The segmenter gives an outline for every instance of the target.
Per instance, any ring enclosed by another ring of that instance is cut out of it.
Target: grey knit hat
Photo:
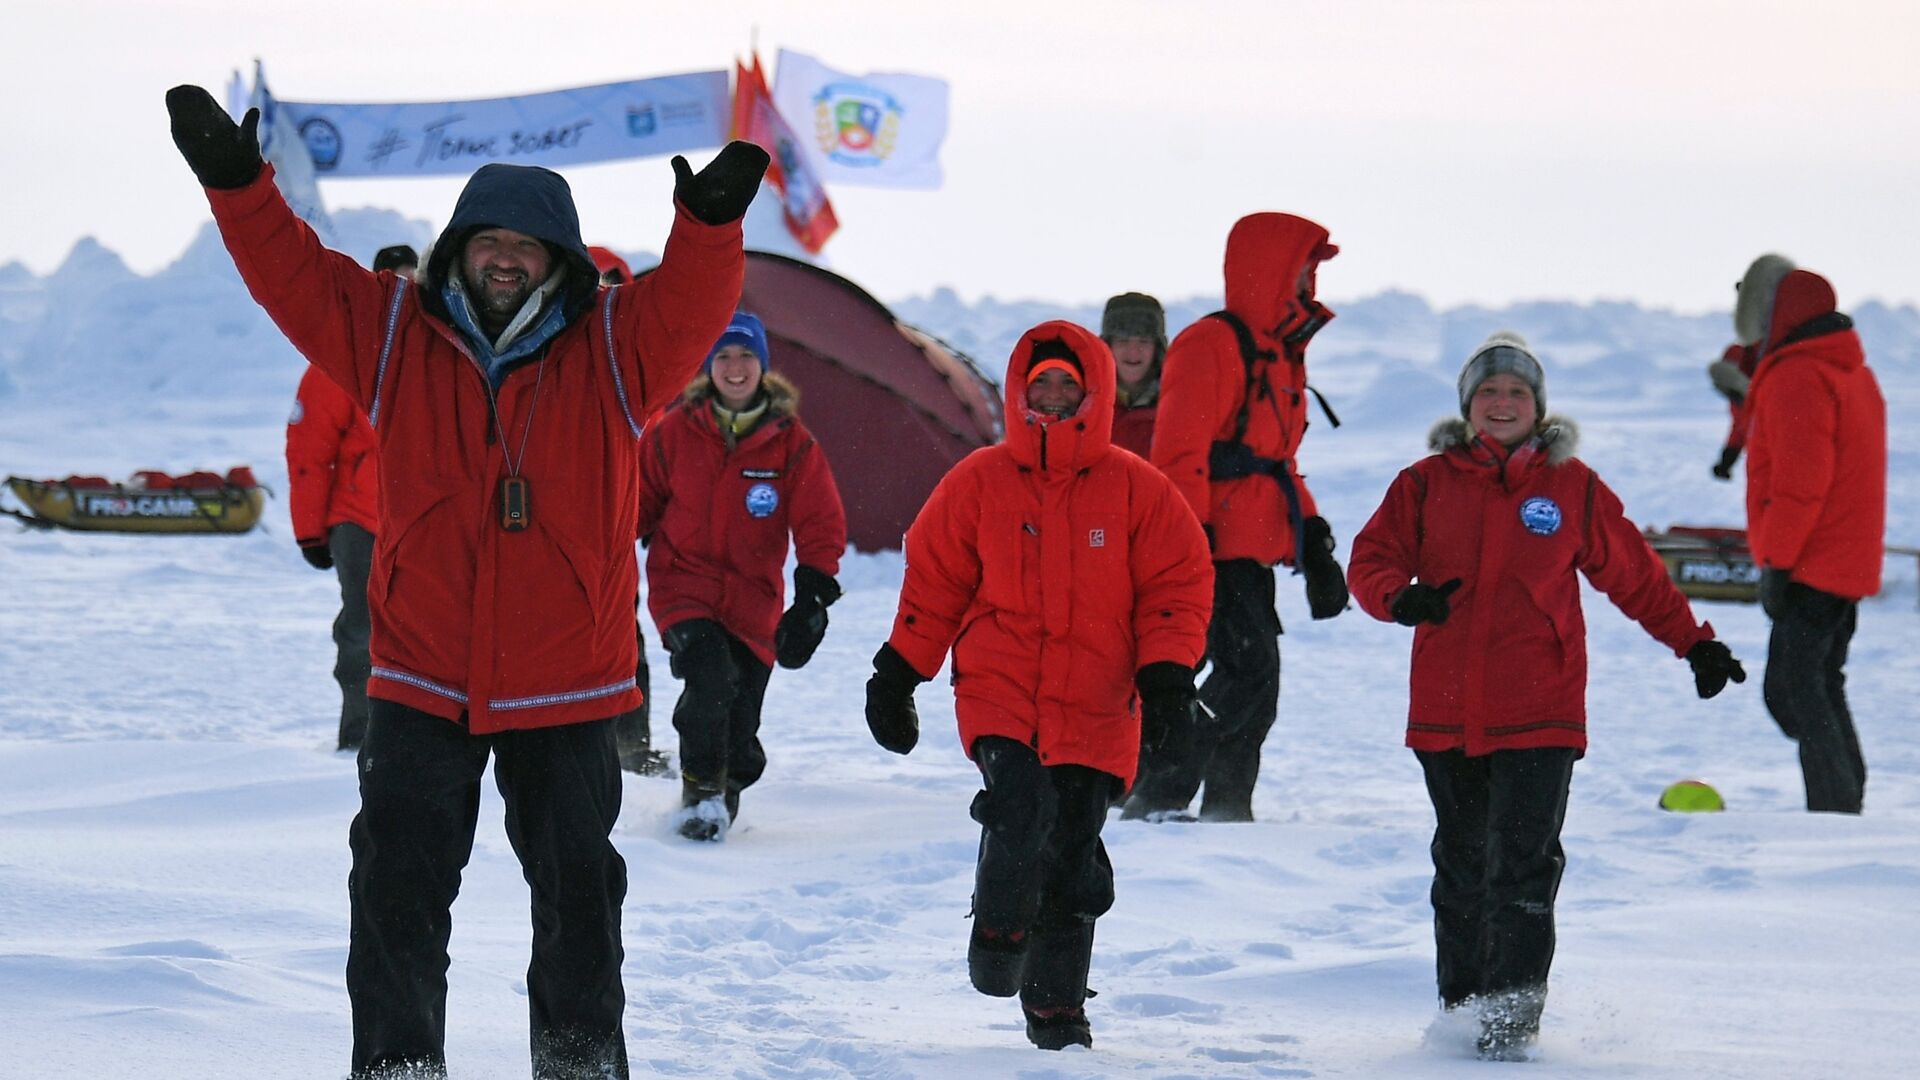
[[[1751,263],[1739,285],[1734,314],[1735,338],[1742,345],[1751,346],[1759,343],[1766,335],[1771,321],[1775,298],[1781,283],[1796,267],[1792,261],[1778,254],[1764,254]]]
[[[1154,341],[1158,351],[1164,351],[1167,344],[1164,309],[1156,298],[1139,292],[1129,292],[1114,296],[1107,301],[1101,320],[1099,336],[1110,342],[1117,338],[1139,338]]]
[[[1532,391],[1538,416],[1544,417],[1547,408],[1542,366],[1523,337],[1514,331],[1501,330],[1493,333],[1480,345],[1462,368],[1458,381],[1459,404],[1462,417],[1467,417],[1472,396],[1482,382],[1496,374],[1512,374],[1526,383]]]

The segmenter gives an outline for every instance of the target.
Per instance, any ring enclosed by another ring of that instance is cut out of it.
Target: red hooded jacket
[[[744,272],[739,222],[708,227],[679,207],[660,267],[643,281],[602,289],[580,241],[570,194],[555,173],[489,164],[470,181],[418,284],[367,270],[321,244],[280,198],[269,166],[246,188],[206,191],[223,238],[248,289],[297,349],[341,385],[366,413],[380,443],[381,513],[369,588],[372,622],[370,695],[465,723],[475,735],[614,717],[640,704],[633,610],[639,579],[633,544],[641,417],[686,385],[736,308]],[[530,233],[558,250],[569,268],[566,297],[579,308],[536,357],[508,370],[497,393],[464,337],[446,321],[438,290],[470,228],[482,222]],[[500,500],[510,452],[529,488],[530,520],[523,531],[504,531]],[[515,203],[530,183],[521,177],[544,177],[546,186],[530,206]],[[469,198],[488,176],[500,181],[472,205]]]
[[[641,443],[638,534],[647,540],[648,607],[661,633],[686,620],[701,618],[717,621],[769,666],[774,663],[774,634],[784,602],[784,569],[791,533],[798,563],[835,576],[848,539],[843,506],[825,454],[797,417],[798,397],[791,386],[771,371],[762,379],[768,395],[767,416],[730,450],[712,411],[712,383],[701,379],[687,395],[647,427]]]
[[[1756,564],[1788,570],[1793,580],[1825,592],[1856,600],[1879,591],[1882,573],[1887,469],[1885,402],[1849,319],[1836,313],[1832,286],[1817,274],[1795,269],[1781,280],[1759,366],[1750,386],[1747,482],[1748,541]]]
[[[1573,453],[1577,436],[1570,423],[1551,417],[1540,436],[1509,453],[1488,438],[1474,438],[1463,420],[1442,421],[1429,439],[1435,453],[1400,472],[1374,515],[1353,541],[1348,580],[1354,601],[1377,619],[1390,622],[1393,596],[1415,579],[1436,587],[1460,578],[1445,624],[1421,623],[1413,632],[1407,747],[1428,751],[1463,749],[1471,757],[1498,750],[1555,747],[1586,748],[1586,640],[1576,570],[1678,657],[1713,634],[1710,625],[1696,623],[1689,606],[1612,491]]]
[[[1203,317],[1172,341],[1161,372],[1161,403],[1152,442],[1152,463],[1169,477],[1212,535],[1214,560],[1250,558],[1266,564],[1294,563],[1296,545],[1286,500],[1274,478],[1260,475],[1210,482],[1209,455],[1213,442],[1231,439],[1249,384],[1236,333],[1221,319]],[[1287,336],[1312,332],[1311,323],[1331,318],[1331,311],[1301,301],[1299,279],[1336,252],[1326,229],[1299,216],[1259,212],[1240,219],[1229,233],[1225,258],[1225,308],[1247,324],[1261,357],[1256,364],[1256,387],[1244,441],[1259,457],[1288,461],[1303,518],[1319,513],[1294,461],[1307,426],[1305,339],[1287,343]]]
[[[1035,748],[1044,764],[1082,764],[1133,782],[1140,736],[1133,681],[1139,667],[1161,660],[1194,667],[1204,652],[1214,577],[1201,527],[1169,482],[1143,460],[1109,445],[1116,382],[1111,352],[1091,331],[1067,322],[1048,322],[1028,331],[1016,346],[1005,377],[1007,433],[1004,443],[974,451],[943,478],[906,534],[906,575],[889,644],[916,670],[931,677],[951,648],[955,705],[963,748],[990,734],[1014,738]],[[1061,340],[1082,363],[1086,395],[1074,416],[1039,418],[1026,404],[1026,376],[1037,341]]]
[[[320,541],[332,526],[348,521],[375,534],[378,520],[378,456],[374,434],[362,411],[323,371],[310,365],[302,377],[287,427],[286,447],[290,492],[290,511],[295,537],[303,544]]]

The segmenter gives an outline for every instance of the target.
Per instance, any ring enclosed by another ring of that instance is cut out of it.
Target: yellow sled
[[[143,472],[127,483],[112,483],[96,477],[69,477],[64,480],[38,480],[10,475],[4,482],[27,511],[0,510],[38,528],[58,527],[80,531],[178,534],[182,533],[239,534],[252,530],[262,517],[266,492],[243,465],[224,475],[201,471],[176,478],[157,472]]]

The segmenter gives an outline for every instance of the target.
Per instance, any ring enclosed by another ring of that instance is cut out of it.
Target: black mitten
[[[170,115],[172,139],[203,187],[218,189],[244,188],[258,176],[262,163],[257,135],[259,109],[250,109],[241,123],[236,125],[228,114],[205,89],[190,84],[171,88],[166,95],[166,104]]]
[[[1141,703],[1142,748],[1148,755],[1156,755],[1173,743],[1183,740],[1191,734],[1196,696],[1193,669],[1170,661],[1157,661],[1140,668],[1135,677]]]
[[[1698,642],[1689,649],[1684,657],[1692,669],[1699,698],[1706,699],[1714,697],[1724,689],[1729,680],[1743,684],[1747,678],[1744,668],[1726,645],[1718,640],[1709,639]]]
[[[910,753],[917,743],[919,723],[912,692],[925,679],[888,644],[884,644],[873,658],[874,672],[867,683],[865,714],[871,733],[878,744],[889,751],[903,755]]]
[[[1417,582],[1408,585],[1393,597],[1390,613],[1396,622],[1405,626],[1416,626],[1424,622],[1438,626],[1446,622],[1450,614],[1450,595],[1462,585],[1462,579],[1454,578],[1436,587]]]
[[[1347,608],[1349,594],[1343,570],[1334,555],[1335,543],[1329,524],[1321,516],[1305,518],[1302,524],[1301,570],[1305,578],[1305,589],[1311,617],[1317,621],[1337,616]]]
[[[770,161],[768,154],[757,145],[736,139],[727,144],[705,168],[695,174],[684,156],[677,155],[670,161],[676,177],[675,197],[696,218],[709,225],[723,225],[740,219],[756,195]]]
[[[1716,463],[1711,470],[1714,476],[1722,480],[1731,480],[1733,466],[1741,455],[1741,448],[1729,446],[1723,449]]]
[[[331,554],[327,534],[320,537],[304,539],[298,542],[302,557],[315,569],[324,571],[333,569],[334,560]]]
[[[820,643],[828,626],[827,607],[841,596],[841,590],[834,577],[802,564],[795,570],[795,597],[793,603],[780,619],[775,632],[776,660],[782,668],[800,669],[808,662]]]
[[[1758,600],[1763,610],[1770,618],[1778,619],[1785,611],[1791,576],[1789,571],[1771,567],[1762,567],[1758,587]]]

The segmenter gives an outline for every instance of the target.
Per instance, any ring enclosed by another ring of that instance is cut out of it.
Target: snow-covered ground
[[[666,827],[678,784],[628,777],[618,841],[633,882],[625,909],[627,1031],[635,1076],[768,1078],[1467,1077],[1515,1067],[1473,1061],[1469,1034],[1436,1020],[1428,901],[1430,814],[1414,759],[1401,745],[1409,633],[1359,614],[1309,623],[1297,580],[1282,580],[1284,691],[1250,825],[1109,824],[1119,903],[1100,924],[1092,975],[1095,1048],[1045,1055],[1026,1044],[1016,1004],[972,993],[963,966],[976,831],[966,812],[978,779],[959,752],[944,681],[921,688],[922,746],[905,760],[872,745],[860,715],[866,663],[887,630],[902,567],[897,553],[850,557],[826,642],[807,670],[775,673],[763,728],[771,765],[724,846],[687,844]],[[77,1078],[319,1077],[346,1073],[347,825],[357,806],[351,758],[331,752],[336,706],[328,631],[337,588],[296,558],[285,517],[282,423],[300,370],[219,265],[217,246],[152,279],[129,275],[101,248],[64,281],[0,272],[0,470],[28,475],[252,464],[280,494],[263,529],[239,538],[0,534],[0,1076]],[[1804,1078],[1912,1075],[1920,956],[1920,596],[1913,559],[1889,559],[1886,592],[1862,605],[1849,686],[1871,774],[1862,818],[1804,814],[1795,754],[1766,717],[1758,688],[1767,625],[1748,605],[1701,605],[1754,677],[1709,703],[1695,699],[1687,669],[1589,591],[1592,751],[1575,771],[1554,980],[1533,1076]],[[1726,324],[1614,305],[1433,313],[1414,297],[1355,302],[1315,346],[1313,370],[1349,423],[1312,429],[1303,459],[1324,509],[1346,541],[1449,403],[1461,351],[1491,324],[1514,321],[1543,341],[1552,407],[1583,422],[1585,453],[1644,525],[1740,523],[1739,488],[1708,477],[1726,420],[1700,371],[1721,345]],[[526,1076],[527,895],[490,791],[455,916],[447,1049],[457,1078]],[[1880,310],[1880,373],[1895,417],[1920,407],[1913,309]],[[1920,434],[1894,424],[1890,543],[1920,543]],[[1729,812],[1678,816],[1654,808],[1664,785],[1689,776],[1716,784]],[[933,313],[935,297],[915,317],[950,340],[1003,336],[986,312]],[[656,651],[657,731],[677,688]],[[1647,331],[1603,341],[1594,327]]]

